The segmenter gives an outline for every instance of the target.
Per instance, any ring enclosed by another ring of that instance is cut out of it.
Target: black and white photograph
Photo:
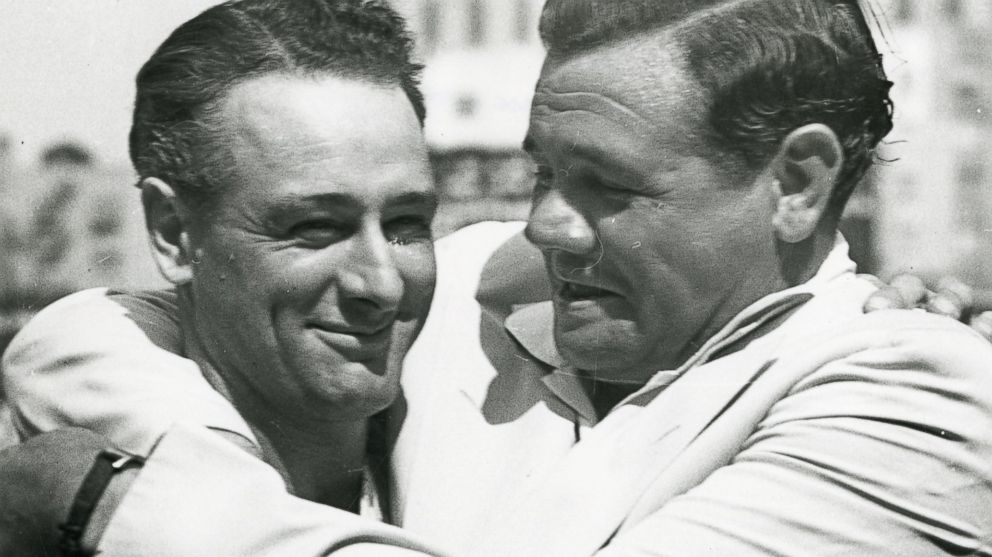
[[[0,0],[0,557],[806,557],[992,556],[992,2],[979,0]]]

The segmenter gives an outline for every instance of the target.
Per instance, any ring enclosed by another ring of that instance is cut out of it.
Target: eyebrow
[[[571,147],[568,151],[570,155],[576,156],[603,167],[618,170],[624,170],[624,164],[618,164],[618,160],[622,160],[624,153],[617,153],[618,156],[611,155],[609,151],[602,149],[598,143],[594,142],[586,142],[584,143],[572,143]],[[528,155],[534,156],[541,152],[532,136],[527,135],[523,141],[522,148]]]
[[[287,195],[274,200],[271,204],[269,210],[273,213],[290,213],[316,206],[332,207],[336,209],[361,209],[362,203],[351,194],[328,192],[301,196]],[[435,210],[439,203],[437,193],[432,192],[405,192],[388,198],[385,203],[385,207],[398,206],[410,206]]]
[[[438,207],[439,201],[436,192],[432,191],[428,192],[406,192],[387,199],[386,206],[414,206],[434,210]]]
[[[302,210],[312,206],[333,206],[339,208],[356,208],[360,205],[353,196],[339,193],[319,193],[321,194],[301,195],[285,195],[273,200],[270,206],[269,211],[273,213],[289,213],[295,211]]]

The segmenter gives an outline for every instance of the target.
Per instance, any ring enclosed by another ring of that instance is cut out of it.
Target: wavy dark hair
[[[178,27],[153,54],[137,75],[137,92],[129,143],[130,157],[140,178],[156,177],[172,185],[180,196],[206,201],[221,187],[228,169],[228,150],[221,140],[220,106],[231,87],[251,79],[272,74],[310,76],[326,74],[402,88],[422,125],[426,112],[419,86],[420,65],[412,62],[413,43],[402,18],[382,0],[236,0],[214,6]]]
[[[707,143],[721,152],[733,154],[753,171],[765,166],[789,132],[812,122],[829,126],[841,140],[845,156],[842,171],[830,201],[830,213],[838,218],[851,193],[874,161],[877,146],[892,127],[893,106],[889,94],[892,83],[886,78],[878,51],[858,0],[548,0],[541,18],[541,34],[550,56],[567,58],[606,44],[663,31],[675,42],[689,77],[698,84],[706,103]]]

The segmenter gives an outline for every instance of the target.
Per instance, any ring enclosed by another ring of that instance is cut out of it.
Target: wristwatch
[[[112,449],[104,449],[97,455],[94,463],[84,479],[74,499],[66,521],[58,526],[61,532],[60,549],[64,557],[85,557],[89,554],[84,550],[81,541],[84,532],[97,505],[115,474],[132,467],[140,467],[145,463],[143,458]]]

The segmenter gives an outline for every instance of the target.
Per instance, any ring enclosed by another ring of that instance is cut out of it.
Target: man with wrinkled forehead
[[[890,85],[860,7],[852,0],[625,1],[549,0],[540,27],[549,54],[537,85],[525,147],[539,168],[533,210],[522,233],[542,254],[533,258],[514,224],[478,224],[437,242],[437,287],[429,318],[404,364],[401,404],[392,405],[387,432],[391,479],[387,520],[458,555],[882,555],[989,554],[992,444],[991,349],[983,339],[951,320],[907,311],[861,312],[877,286],[857,276],[835,227],[847,199],[872,162],[875,148],[891,127]],[[106,528],[115,541],[142,540],[178,554],[209,549],[215,554],[387,554],[390,550],[358,535],[343,542],[340,516],[280,492],[278,472],[187,423],[141,433],[160,441]],[[57,396],[32,373],[45,365],[16,351],[7,360],[13,383],[26,394],[22,415],[72,414],[79,401]],[[190,532],[163,518],[204,508],[223,509],[226,515]],[[195,426],[238,428],[233,408],[220,406],[202,414]],[[108,383],[101,369],[86,369],[76,378],[57,372],[61,386]],[[146,341],[140,352],[147,361],[165,362],[174,357]],[[208,389],[201,375],[181,378],[189,393]],[[190,462],[190,451],[216,459],[210,466]],[[537,262],[547,277],[537,282],[529,272]],[[102,299],[86,311],[111,313]],[[168,490],[167,502],[148,495]]]

